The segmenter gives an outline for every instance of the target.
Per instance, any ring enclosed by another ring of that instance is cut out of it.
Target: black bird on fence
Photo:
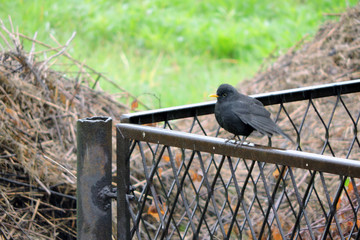
[[[270,137],[274,134],[279,134],[290,140],[293,144],[295,142],[278,127],[274,121],[270,117],[270,113],[265,109],[263,104],[258,100],[240,93],[232,86],[228,84],[221,84],[217,90],[216,94],[209,95],[212,97],[216,97],[217,101],[215,105],[215,117],[220,126],[229,132],[235,135],[234,138],[239,135],[244,136],[240,143],[240,146],[250,134],[255,130],[266,136]]]

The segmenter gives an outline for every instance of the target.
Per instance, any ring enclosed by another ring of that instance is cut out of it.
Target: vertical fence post
[[[116,140],[117,142],[117,148],[116,152],[117,156],[117,179],[118,177],[117,186],[117,239],[122,240],[128,240],[131,238],[130,233],[130,215],[129,206],[127,198],[127,194],[129,193],[130,179],[130,168],[129,164],[130,150],[130,140],[124,137],[119,128],[117,128]]]
[[[106,193],[110,191],[111,187],[111,171],[112,149],[112,119],[109,117],[92,117],[78,120],[77,123],[77,234],[77,238],[85,240],[94,239],[111,240],[112,234],[111,203],[110,198],[106,197]]]

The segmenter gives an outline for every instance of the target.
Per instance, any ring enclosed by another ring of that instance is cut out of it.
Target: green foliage
[[[172,106],[209,100],[206,96],[215,90],[221,82],[236,84],[246,77],[251,77],[263,59],[276,49],[278,53],[290,47],[307,33],[313,34],[319,25],[331,17],[324,17],[323,13],[334,13],[344,11],[346,7],[355,5],[357,1],[353,0],[342,1],[322,0],[313,1],[301,0],[291,1],[279,0],[249,1],[227,0],[214,0],[202,1],[180,0],[167,1],[161,0],[131,0],[126,1],[110,0],[48,1],[44,0],[20,1],[0,0],[0,18],[7,22],[9,14],[15,26],[19,27],[19,32],[32,36],[37,30],[39,40],[52,44],[48,34],[53,34],[59,42],[64,44],[74,30],[77,35],[69,52],[77,59],[86,59],[86,63],[117,81],[123,87],[141,98],[155,108],[159,107],[157,100],[149,93],[156,94],[161,100],[161,106]],[[104,88],[111,92],[111,87],[104,84]],[[25,42],[29,48],[30,43]]]

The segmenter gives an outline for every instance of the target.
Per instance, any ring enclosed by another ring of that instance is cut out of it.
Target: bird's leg
[[[231,138],[227,138],[229,139],[225,140],[226,143],[231,141],[234,140],[234,144],[236,144],[236,146],[242,146],[244,143],[247,137],[248,136],[242,136],[242,137],[241,139],[239,135],[235,135]]]
[[[271,147],[272,146],[272,142],[271,137],[268,136],[268,146]]]

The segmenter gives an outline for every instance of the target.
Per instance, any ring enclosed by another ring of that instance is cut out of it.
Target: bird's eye
[[[223,93],[222,96],[222,97],[226,97],[227,95],[227,93]]]

